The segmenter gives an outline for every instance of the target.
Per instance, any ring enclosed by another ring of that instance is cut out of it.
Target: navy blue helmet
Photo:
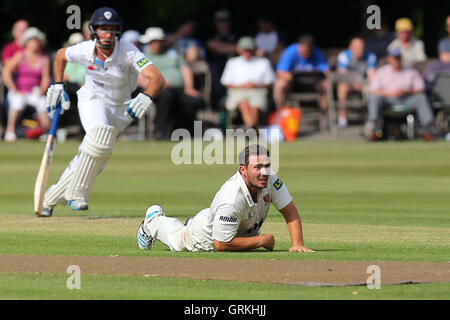
[[[116,10],[112,8],[108,7],[102,7],[95,10],[91,17],[89,25],[89,29],[91,33],[91,39],[95,39],[96,35],[96,27],[101,26],[109,25],[116,26],[116,34],[119,38],[122,31],[122,22]]]

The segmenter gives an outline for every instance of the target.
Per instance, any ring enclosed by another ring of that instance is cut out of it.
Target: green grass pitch
[[[175,142],[118,142],[104,171],[98,176],[91,195],[89,212],[76,213],[65,207],[58,207],[53,214],[57,217],[68,217],[67,224],[44,227],[44,231],[22,222],[33,217],[33,188],[45,144],[36,142],[20,141],[14,144],[0,143],[0,254],[89,255],[107,256],[116,255],[135,257],[149,256],[164,257],[196,257],[216,259],[292,259],[313,260],[450,262],[450,145],[445,142],[426,143],[420,142],[387,142],[371,144],[361,141],[300,141],[280,144],[279,175],[293,196],[303,221],[305,244],[318,252],[311,254],[289,254],[289,236],[281,215],[272,206],[262,231],[274,233],[277,241],[275,251],[270,253],[260,250],[250,253],[174,253],[158,242],[150,253],[137,250],[134,234],[148,204],[160,203],[168,215],[184,220],[209,205],[216,191],[237,169],[237,165],[174,165],[170,158]],[[67,274],[41,274],[0,273],[0,299],[7,299],[298,299],[450,299],[450,287],[449,283],[402,285],[386,285],[380,290],[369,290],[365,286],[351,287],[308,287],[255,283],[247,283],[204,280],[115,276],[83,275],[82,290],[69,290],[65,287]],[[79,141],[69,141],[64,144],[56,144],[49,183],[54,183],[77,150]],[[92,224],[77,222],[76,216],[91,218]]]

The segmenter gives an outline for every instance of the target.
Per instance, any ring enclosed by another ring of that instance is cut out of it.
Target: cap
[[[214,15],[214,18],[217,20],[227,20],[231,18],[231,15],[229,11],[224,9],[219,9],[221,10],[216,11]]]
[[[388,50],[387,54],[389,55],[387,56],[397,57],[401,57],[401,50],[398,48],[394,48],[389,50]]]
[[[156,40],[164,40],[166,39],[165,34],[162,28],[156,27],[150,27],[146,29],[145,34],[139,37],[139,41],[142,43],[146,44]]]
[[[140,35],[138,31],[134,30],[128,30],[123,33],[121,38],[131,42],[139,42],[139,39]]]
[[[146,44],[151,42],[155,40],[165,40],[166,38],[163,29],[158,27],[151,27],[146,29],[145,34],[139,37],[139,41],[142,43]]]
[[[413,29],[413,25],[410,19],[408,18],[401,18],[397,20],[395,26],[396,31],[400,32],[405,31],[412,31]]]
[[[69,36],[67,43],[70,46],[76,44],[83,41],[84,39],[82,33],[76,32],[78,33],[74,33]]]
[[[255,43],[252,37],[247,36],[245,37],[241,37],[238,42],[238,47],[244,50],[253,50],[256,48]]]
[[[36,27],[30,27],[26,29],[21,38],[21,42],[23,47],[27,41],[33,38],[34,38],[38,39],[41,43],[42,46],[44,46],[46,42],[46,35]]]

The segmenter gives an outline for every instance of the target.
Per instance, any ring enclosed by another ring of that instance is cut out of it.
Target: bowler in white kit
[[[143,250],[150,250],[154,244],[155,240],[161,241],[173,251],[245,251],[260,248],[264,248],[272,252],[275,244],[275,240],[273,234],[260,234],[260,229],[267,216],[271,203],[284,216],[292,244],[289,252],[314,252],[304,246],[301,220],[292,198],[285,185],[270,168],[270,153],[265,147],[258,145],[249,145],[239,155],[239,171],[225,182],[215,196],[209,208],[204,209],[198,213],[184,224],[180,220],[166,216],[162,207],[158,205],[151,205],[146,211],[145,219],[138,228],[137,239],[138,247]]]
[[[132,121],[141,119],[151,106],[154,99],[164,87],[165,81],[162,75],[147,57],[130,42],[120,39],[122,24],[120,17],[114,9],[107,7],[103,7],[96,10],[92,15],[89,26],[92,40],[83,42],[57,51],[54,63],[54,77],[55,83],[49,87],[47,94],[47,110],[51,119],[60,101],[61,103],[61,113],[69,108],[70,104],[67,93],[64,92],[63,74],[67,62],[75,62],[86,68],[86,82],[77,93],[78,99],[78,109],[81,122],[86,134],[79,148],[79,152],[70,163],[57,182],[48,189],[45,195],[42,216],[52,216],[54,207],[59,203],[68,204],[73,210],[87,210],[89,197],[95,178],[103,168],[112,152],[117,135],[125,129]],[[139,93],[135,98],[131,100],[131,94],[137,87],[137,81],[139,74],[150,80],[143,93]]]

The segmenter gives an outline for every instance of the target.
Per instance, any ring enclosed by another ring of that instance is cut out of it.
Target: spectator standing
[[[366,49],[371,52],[373,52],[376,56],[378,61],[380,61],[387,56],[387,49],[389,45],[396,39],[396,33],[392,32],[386,22],[382,19],[380,28],[378,29],[376,28],[370,31],[370,33],[365,39]]]
[[[354,36],[351,40],[347,49],[338,55],[338,73],[344,74],[348,72],[354,72],[359,73],[369,84],[375,72],[377,65],[377,57],[373,53],[366,50],[365,47],[365,42],[362,36]],[[347,127],[347,115],[345,101],[347,101],[348,97],[351,92],[357,92],[361,94],[364,88],[362,83],[338,83],[337,88],[337,94],[338,100],[343,103],[340,104],[338,120],[338,127]]]
[[[424,48],[424,44],[422,40],[416,38],[412,35],[413,29],[413,25],[410,19],[406,18],[401,18],[396,21],[395,27],[397,34],[396,39],[388,46],[388,50],[400,49],[402,57],[402,62],[405,67],[412,67],[416,62],[420,62],[426,60],[426,56]]]
[[[450,51],[450,15],[448,16],[447,17],[445,23],[445,28],[448,33],[448,36],[440,40],[438,46],[438,51],[440,55],[449,53]]]
[[[13,41],[5,45],[2,51],[2,61],[3,65],[5,65],[8,59],[15,55],[18,51],[22,51],[23,49],[21,38],[23,34],[28,27],[29,26],[27,21],[22,19],[15,22],[12,29]]]
[[[420,74],[415,69],[402,66],[402,56],[400,50],[393,49],[388,52],[388,64],[378,69],[375,73],[372,81],[370,85],[370,90],[371,94],[369,106],[369,114],[368,116],[369,124],[373,129],[369,138],[373,141],[383,138],[383,129],[384,123],[383,112],[384,106],[402,105],[416,112],[420,123],[425,132],[424,139],[428,141],[433,139],[431,132],[431,128],[433,121],[433,115],[432,110],[424,91],[425,87],[424,82]]]
[[[166,83],[164,88],[155,100],[157,111],[155,121],[155,138],[160,139],[169,139],[171,132],[171,126],[185,128],[193,132],[193,125],[197,110],[201,108],[203,102],[198,91],[194,87],[193,73],[182,56],[177,51],[166,46],[166,37],[163,30],[158,27],[152,27],[147,29],[145,34],[140,38],[140,42],[148,45],[143,49],[146,55],[158,68],[166,80]],[[139,87],[143,86],[141,79]],[[176,120],[173,124],[171,120]]]
[[[279,30],[275,27],[273,19],[266,16],[262,16],[257,19],[258,31],[255,36],[255,41],[257,49],[256,54],[258,56],[264,56],[268,58],[275,67],[278,62],[280,57],[286,44],[286,35]]]
[[[293,77],[292,72],[299,71],[318,71],[322,72],[327,76],[329,72],[329,67],[326,59],[323,53],[314,43],[314,38],[310,35],[302,35],[297,43],[292,44],[284,50],[276,69],[277,75],[277,79],[274,85],[274,89],[273,96],[277,110],[285,105],[287,97]],[[327,109],[327,98],[326,93],[327,83],[325,79],[316,84],[314,89],[320,92],[321,96],[319,100],[320,107],[323,112]]]
[[[192,20],[188,19],[172,34],[168,37],[167,41],[167,45],[171,45],[175,49],[183,56],[186,61],[190,63],[200,59],[206,59],[206,52],[203,44],[200,40],[195,37],[196,23]]]
[[[239,39],[237,49],[239,56],[231,58],[227,63],[221,78],[221,82],[227,89],[226,109],[230,111],[239,108],[246,128],[250,128],[258,125],[259,121],[259,113],[267,111],[268,103],[268,88],[272,85],[275,80],[275,74],[268,58],[255,56],[256,45],[252,37],[243,37]]]
[[[221,109],[221,102],[224,101],[227,92],[225,87],[219,82],[226,63],[229,58],[235,56],[236,52],[236,45],[237,39],[231,30],[231,15],[229,11],[225,10],[219,10],[214,14],[216,34],[207,41],[207,53],[209,61],[211,73],[211,100],[213,108],[217,109]]]
[[[18,52],[8,60],[3,70],[2,74],[5,83],[9,91],[7,96],[9,104],[8,119],[7,126],[4,138],[6,142],[14,142],[16,139],[16,122],[21,112],[28,105],[35,107],[38,114],[40,124],[46,131],[49,127],[49,120],[47,114],[45,103],[45,93],[50,83],[50,62],[48,57],[42,54],[42,48],[45,44],[45,34],[35,27],[29,27],[23,34],[21,38],[21,43],[25,50]],[[16,72],[16,76],[13,80],[13,72]]]

